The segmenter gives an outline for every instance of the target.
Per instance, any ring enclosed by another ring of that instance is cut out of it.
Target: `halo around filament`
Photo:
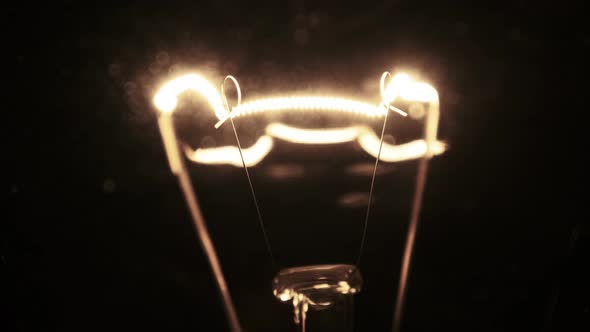
[[[228,76],[238,88],[238,104],[230,108],[224,101],[224,96],[205,78],[197,74],[189,74],[179,77],[164,84],[154,97],[154,103],[163,118],[169,118],[177,106],[178,96],[186,91],[193,90],[204,97],[220,121],[215,125],[216,129],[227,119],[267,112],[286,111],[326,111],[350,113],[372,118],[385,116],[390,109],[405,116],[404,112],[390,105],[398,97],[411,101],[428,102],[433,106],[433,115],[426,123],[427,134],[425,138],[397,145],[384,143],[380,159],[385,162],[397,162],[420,158],[426,155],[430,157],[444,152],[446,148],[444,143],[436,139],[436,128],[438,124],[438,94],[430,84],[415,81],[408,75],[402,73],[392,76],[386,72],[381,76],[380,85],[381,102],[377,105],[341,97],[327,96],[288,96],[264,98],[240,103],[241,96],[237,80],[232,76]],[[369,127],[361,125],[342,128],[311,129],[294,127],[279,123],[271,123],[265,128],[265,133],[252,147],[244,149],[244,155],[247,166],[257,165],[273,148],[273,138],[299,144],[332,144],[357,141],[363,150],[376,158],[379,144],[379,139]],[[228,164],[241,167],[239,152],[233,145],[220,147],[193,150],[188,147],[184,148],[185,155],[192,161],[205,164]],[[385,81],[387,77],[392,77],[386,85]]]

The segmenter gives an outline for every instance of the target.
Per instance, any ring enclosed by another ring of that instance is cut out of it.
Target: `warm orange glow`
[[[223,105],[223,102],[220,94],[217,90],[208,80],[197,74],[188,74],[170,81],[163,85],[154,97],[154,103],[159,110],[164,113],[172,113],[177,105],[177,99],[179,95],[186,91],[192,90],[200,94],[207,99],[208,102],[213,109],[217,117],[221,118],[225,116],[227,112]]]
[[[421,139],[405,143],[393,145],[383,142],[380,160],[384,162],[398,162],[416,159],[423,157],[427,152],[427,145],[425,140]],[[377,157],[379,148],[380,138],[371,130],[365,130],[358,138],[358,142],[363,149],[373,157]],[[445,151],[446,147],[443,142],[437,140],[432,143],[430,154],[437,155],[441,154]]]
[[[355,140],[359,134],[360,127],[332,128],[328,129],[304,129],[290,126],[279,123],[272,123],[266,127],[266,134],[292,143],[309,144],[331,144],[349,142]]]
[[[327,289],[331,287],[328,283],[321,283],[323,284],[319,284],[313,285],[314,290],[315,289]]]
[[[290,97],[279,97],[255,100],[241,104],[234,108],[232,112],[232,117],[242,116],[254,113],[273,111],[312,110],[310,111],[327,111],[348,112],[372,117],[383,116],[387,111],[386,109],[377,105],[366,103],[338,97],[308,96],[294,96]]]
[[[193,151],[189,148],[185,148],[185,154],[190,161],[205,164],[227,164],[242,168],[242,162],[238,148],[235,146],[222,146],[224,147],[210,148],[201,148]],[[253,166],[259,163],[271,150],[273,146],[273,141],[271,137],[265,135],[260,137],[254,145],[248,148],[243,148],[242,151],[245,163],[247,167]]]
[[[416,82],[406,74],[401,73],[394,76],[389,84],[384,89],[382,97],[385,103],[391,103],[398,97],[411,101],[432,102],[439,97],[435,89],[429,84],[421,82]]]
[[[383,142],[380,160],[386,162],[397,162],[439,155],[445,151],[445,144],[436,138],[438,123],[438,94],[432,86],[423,82],[415,82],[409,75],[401,73],[394,76],[386,83],[389,73],[384,73],[381,78],[381,102],[377,105],[339,97],[321,96],[293,96],[266,98],[240,103],[241,97],[239,86],[235,78],[230,77],[238,90],[239,97],[236,107],[224,106],[223,97],[213,85],[200,75],[190,74],[182,76],[163,85],[154,98],[155,105],[162,112],[160,124],[170,164],[173,170],[179,167],[179,154],[171,150],[176,144],[175,135],[171,134],[172,128],[170,116],[176,107],[178,96],[188,90],[195,91],[205,97],[220,121],[214,126],[219,127],[227,119],[265,112],[284,111],[323,111],[344,112],[371,117],[382,117],[390,110],[406,115],[407,114],[390,105],[397,97],[412,101],[429,103],[425,138],[401,144],[393,145]],[[377,157],[380,143],[380,139],[371,128],[363,125],[339,128],[310,129],[293,127],[280,123],[272,123],[267,126],[265,133],[253,146],[243,149],[246,166],[255,166],[273,149],[273,138],[300,144],[334,144],[355,141],[370,155]],[[192,150],[185,148],[185,155],[192,161],[205,164],[226,164],[243,167],[238,148],[234,146]]]
[[[270,152],[273,146],[272,137],[293,143],[306,144],[333,144],[351,142],[356,140],[364,151],[376,158],[378,154],[380,139],[369,126],[359,126],[325,129],[303,129],[279,123],[272,123],[267,126],[265,134],[251,147],[243,149],[244,157],[247,166],[255,166]],[[242,168],[238,148],[233,146],[222,147],[191,150],[186,150],[187,157],[192,161],[205,164],[227,164]],[[383,142],[380,160],[384,162],[398,162],[422,158],[426,153],[427,149],[426,140],[421,139],[394,145]],[[431,149],[432,156],[442,154],[446,148],[444,143],[438,140],[433,142]]]
[[[377,105],[339,97],[323,96],[291,96],[267,98],[251,101],[235,106],[229,116],[233,118],[250,114],[271,111],[282,111],[303,110],[348,112],[373,117],[384,116],[388,109],[382,106],[391,103],[395,99],[397,88],[404,81],[396,75],[385,91],[388,98],[384,103]],[[215,89],[211,83],[201,76],[196,74],[188,74],[168,82],[160,88],[154,99],[154,103],[159,110],[165,113],[172,113],[177,105],[177,99],[180,94],[186,91],[192,90],[204,96],[212,107],[218,119],[223,121],[228,115],[223,103],[221,94]],[[392,108],[397,112],[405,116],[405,112]]]

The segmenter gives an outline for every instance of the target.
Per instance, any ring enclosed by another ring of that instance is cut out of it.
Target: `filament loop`
[[[387,77],[392,78],[391,74],[387,71],[386,71],[381,75],[380,82],[380,92],[382,100],[380,103],[380,106],[385,108],[385,109],[393,111],[403,116],[407,116],[407,113],[398,108],[395,107],[390,104],[392,100],[388,100],[389,98],[387,97],[385,92],[386,88],[385,81]]]
[[[221,85],[221,94],[223,105],[226,110],[224,117],[218,121],[215,125],[216,129],[220,127],[230,116],[232,110],[241,104],[241,91],[240,86],[236,78],[231,75],[227,75],[224,79]],[[230,107],[228,103],[225,91],[225,84],[228,79],[232,81],[236,89],[237,93],[237,102],[235,106]]]

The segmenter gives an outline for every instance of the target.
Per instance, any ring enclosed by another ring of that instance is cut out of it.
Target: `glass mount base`
[[[302,326],[303,332],[308,309],[319,310],[324,310],[354,294],[358,293],[361,289],[362,285],[362,278],[360,272],[356,266],[344,264],[332,264],[328,265],[315,265],[295,267],[282,269],[273,280],[273,294],[282,302],[292,301],[294,309],[294,319],[295,323]]]

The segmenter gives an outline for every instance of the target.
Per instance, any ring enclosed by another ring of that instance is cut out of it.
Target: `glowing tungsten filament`
[[[234,108],[229,116],[234,117],[241,116],[252,113],[271,111],[292,110],[306,110],[339,111],[356,113],[368,116],[384,116],[388,109],[382,106],[390,103],[395,99],[398,82],[402,80],[396,78],[401,75],[396,75],[386,89],[388,98],[383,100],[382,105],[376,105],[366,103],[338,97],[305,96],[277,97],[257,100],[240,104]],[[171,113],[176,108],[178,95],[188,90],[193,90],[204,96],[212,107],[218,119],[222,120],[228,117],[228,113],[224,107],[221,95],[205,78],[196,74],[188,74],[168,82],[159,90],[154,99],[155,106],[164,113]],[[393,108],[399,113],[405,116],[405,112]]]
[[[188,90],[193,90],[199,93],[206,98],[208,102],[212,107],[217,117],[220,118],[224,117],[227,113],[223,105],[221,96],[215,87],[211,83],[201,76],[196,74],[188,74],[168,82],[160,88],[154,99],[154,102],[157,108],[164,113],[172,113],[176,107],[178,95]]]
[[[272,123],[267,126],[266,133],[271,136],[294,143],[307,144],[331,144],[349,142],[357,138],[359,134],[359,127],[353,127],[329,129],[302,129],[285,125],[280,123]]]
[[[425,126],[425,139],[394,145],[384,142],[380,160],[387,162],[396,162],[420,158],[425,155],[429,157],[442,153],[447,147],[435,138],[438,125],[438,93],[429,84],[413,81],[407,74],[396,74],[387,85],[384,81],[390,73],[384,73],[380,79],[382,103],[376,105],[338,97],[316,96],[292,96],[267,98],[241,103],[227,111],[220,93],[204,78],[195,74],[182,76],[165,84],[155,96],[154,103],[161,112],[160,124],[170,164],[174,172],[178,171],[180,157],[173,147],[177,144],[175,136],[170,133],[172,129],[170,116],[176,107],[178,95],[188,90],[194,90],[206,98],[219,120],[215,127],[219,127],[226,119],[272,111],[327,111],[346,112],[371,117],[385,116],[389,109],[406,116],[404,112],[390,105],[398,97],[411,101],[430,102],[429,113]],[[365,126],[355,126],[343,128],[310,129],[293,127],[278,123],[267,125],[266,135],[262,137],[251,147],[244,150],[244,156],[247,166],[257,165],[272,150],[273,144],[272,137],[294,143],[311,144],[334,144],[357,140],[361,147],[372,156],[377,157],[380,140],[371,129]],[[238,167],[242,166],[237,147],[225,146],[214,148],[192,150],[185,148],[185,154],[191,161],[207,164],[229,164]],[[238,88],[237,81],[231,77]]]
[[[428,145],[424,139],[420,139],[409,142],[395,145],[393,145],[383,142],[380,160],[386,162],[398,162],[420,158],[426,154]],[[373,131],[369,129],[360,134],[358,138],[358,143],[367,153],[376,158],[378,154],[378,150],[380,139]],[[432,155],[440,155],[445,151],[446,147],[444,143],[438,140],[432,143],[431,151]]]
[[[332,97],[299,96],[301,97],[281,97],[257,100],[241,104],[235,107],[232,112],[232,117],[242,116],[253,113],[271,111],[294,110],[309,110],[336,111],[351,112],[365,115],[373,117],[378,116],[383,116],[387,111],[385,108],[366,103],[351,100],[342,98]]]
[[[193,151],[190,147],[185,146],[185,155],[192,161],[204,164],[229,164],[238,167],[242,167],[242,160],[239,153],[238,147],[232,146],[227,146],[212,148],[201,148]],[[243,148],[242,151],[245,163],[247,167],[253,166],[259,163],[272,149],[274,144],[271,137],[265,135],[260,137],[256,143],[249,148]]]
[[[288,142],[302,144],[334,144],[350,142],[357,140],[362,149],[372,156],[377,158],[380,139],[371,128],[364,126],[324,129],[305,129],[294,127],[279,123],[272,123],[267,126],[265,131],[266,135],[261,136],[257,142],[249,148],[243,148],[244,160],[248,167],[254,166],[263,160],[270,152],[274,144],[272,137]],[[233,145],[213,148],[201,148],[193,150],[185,146],[185,155],[192,161],[204,164],[228,164],[238,167],[242,166],[238,148]],[[418,139],[410,142],[394,145],[383,142],[380,160],[386,162],[400,162],[420,158],[426,153],[427,145],[425,139]],[[444,143],[438,140],[433,143],[432,154],[437,155],[442,154],[446,148]]]

